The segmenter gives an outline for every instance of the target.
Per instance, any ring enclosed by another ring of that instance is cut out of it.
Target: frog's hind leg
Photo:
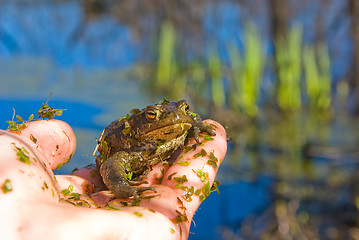
[[[133,196],[134,197],[139,200],[140,199],[139,195],[143,192],[149,190],[156,192],[155,188],[149,187],[132,187],[138,185],[145,181],[128,181],[126,177],[126,172],[121,160],[114,156],[110,157],[101,165],[100,170],[101,175],[105,184],[112,192],[116,198],[120,198],[125,199]]]

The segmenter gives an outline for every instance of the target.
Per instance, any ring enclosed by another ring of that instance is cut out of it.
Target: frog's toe
[[[132,194],[136,200],[140,200],[139,194],[140,195],[143,193],[141,192],[147,191],[149,190],[155,192],[153,193],[157,193],[157,191],[152,187],[133,187],[133,192]]]
[[[201,130],[197,127],[196,127],[193,129],[194,133],[194,138],[197,143],[200,143],[199,137],[200,131]]]
[[[146,184],[149,182],[142,180],[131,180],[127,182],[130,184],[128,185],[133,186],[137,186],[142,184]]]
[[[139,195],[140,194],[145,191],[149,190],[154,192],[157,193],[157,191],[152,187],[136,187],[136,191]]]
[[[216,134],[214,130],[207,126],[202,122],[199,127],[200,131],[205,132],[206,132],[210,135],[215,136]]]
[[[133,196],[134,198],[138,200],[140,199],[139,195],[141,195],[141,193],[148,190],[152,191],[156,193],[157,191],[152,187],[133,187],[128,185],[124,185],[124,186],[113,188],[111,190],[114,194],[115,198],[123,199],[128,198]]]

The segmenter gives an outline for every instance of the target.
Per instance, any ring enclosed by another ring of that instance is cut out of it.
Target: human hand
[[[156,194],[150,191],[144,192],[142,201],[139,206],[123,206],[126,199],[117,199],[109,201],[111,196],[110,191],[97,191],[104,186],[96,170],[84,168],[73,173],[75,175],[54,175],[52,171],[67,162],[74,153],[76,146],[75,136],[72,130],[66,123],[56,120],[41,120],[28,123],[26,128],[19,133],[12,133],[0,130],[0,234],[6,239],[41,239],[45,238],[58,239],[70,238],[83,239],[187,239],[192,218],[202,201],[209,193],[217,172],[214,162],[218,159],[217,166],[223,160],[226,150],[226,136],[224,128],[214,121],[206,121],[215,126],[216,134],[211,141],[207,141],[204,145],[181,155],[172,165],[157,164],[148,175],[146,181],[157,190]]]

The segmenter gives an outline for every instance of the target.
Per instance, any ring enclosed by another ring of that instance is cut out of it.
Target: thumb
[[[59,166],[61,166],[67,162],[71,158],[75,151],[76,147],[76,140],[74,132],[68,124],[62,121],[58,120],[39,120],[27,123],[26,124],[26,128],[22,130],[19,134],[22,139],[28,144],[42,152],[45,156],[51,168],[51,169],[55,169]]]

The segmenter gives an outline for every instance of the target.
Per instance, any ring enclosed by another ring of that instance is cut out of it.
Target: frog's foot
[[[133,197],[134,196],[136,200],[140,199],[139,196],[140,194],[141,196],[142,192],[147,191],[149,190],[155,192],[153,193],[157,193],[157,191],[152,187],[134,187],[134,188],[136,192],[137,196],[134,193]]]
[[[104,183],[112,192],[115,196],[117,198],[125,199],[133,196],[134,197],[139,200],[139,196],[143,191],[150,190],[156,192],[155,188],[149,187],[132,187],[147,182],[140,180],[128,180],[126,177],[126,172],[121,162],[114,158],[110,158],[100,166],[100,172]]]
[[[152,187],[133,187],[128,185],[126,186],[122,186],[121,188],[115,189],[111,189],[111,190],[114,194],[115,198],[125,199],[133,196],[136,200],[140,200],[140,194],[141,196],[142,192],[147,191],[149,190],[155,192],[153,193],[157,193],[157,191]]]
[[[206,132],[210,135],[215,136],[216,134],[214,130],[204,124],[202,120],[198,114],[194,115],[191,115],[193,122],[192,128],[190,129],[188,133],[188,137],[186,140],[185,144],[186,146],[187,139],[191,137],[194,137],[196,142],[199,143],[200,143],[199,138],[200,132]]]

